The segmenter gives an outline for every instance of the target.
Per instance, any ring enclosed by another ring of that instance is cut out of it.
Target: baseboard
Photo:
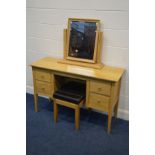
[[[126,110],[122,109],[118,109],[118,113],[117,118],[119,118],[125,120],[129,120],[129,112]],[[107,115],[107,112],[102,112],[98,110],[93,110],[93,111],[101,113]]]
[[[34,94],[34,90],[32,86],[27,85],[26,88],[26,93],[33,94]],[[49,98],[45,96],[41,96],[43,97],[48,99]]]
[[[124,120],[129,120],[129,111],[127,110],[122,109],[118,109],[118,118],[120,118]],[[30,94],[33,94],[33,87],[28,85],[26,87],[26,92]],[[47,98],[46,96],[45,98]],[[96,111],[96,110],[95,109],[95,111]],[[98,112],[99,112],[99,111],[98,110]]]
[[[34,94],[33,87],[28,85],[26,87],[26,93],[33,94]]]
[[[118,109],[118,118],[120,118],[125,120],[129,120],[129,111],[127,110],[122,109]]]

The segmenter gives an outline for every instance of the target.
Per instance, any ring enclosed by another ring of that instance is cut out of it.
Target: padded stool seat
[[[85,97],[85,85],[83,84],[71,81],[72,82],[69,82],[61,87],[61,89],[55,92],[53,96],[55,98],[66,101],[71,102],[77,104],[79,104]]]
[[[78,129],[79,129],[79,122],[80,112],[80,108],[81,104],[83,104],[85,100],[86,87],[85,84],[76,82],[75,81],[71,81],[65,84],[58,90],[53,94],[54,102],[54,121],[57,122],[58,114],[58,105],[66,106],[67,107],[71,108],[75,110],[75,128]]]

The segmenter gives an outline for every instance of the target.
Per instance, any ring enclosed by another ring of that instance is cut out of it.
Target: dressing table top
[[[104,66],[100,69],[91,68],[78,66],[68,64],[64,64],[59,62],[61,59],[54,58],[50,57],[46,57],[44,58],[32,63],[31,66],[34,67],[60,72],[65,73],[87,77],[97,79],[111,81],[115,82],[120,81],[118,80],[122,77],[124,70],[125,69],[120,68],[112,67],[104,65],[106,66]]]

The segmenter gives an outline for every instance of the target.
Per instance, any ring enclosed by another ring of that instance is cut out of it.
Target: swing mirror
[[[68,27],[67,46],[67,59],[70,60],[82,61],[83,62],[95,63],[96,61],[97,50],[98,34],[97,32],[99,31],[100,20],[83,19],[79,19],[69,18],[68,21]]]

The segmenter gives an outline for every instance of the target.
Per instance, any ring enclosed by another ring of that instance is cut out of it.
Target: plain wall
[[[59,58],[63,58],[63,29],[67,27],[67,19],[71,17],[76,18],[93,18],[101,20],[101,31],[103,31],[104,38],[103,39],[102,63],[107,65],[125,68],[125,73],[122,79],[121,88],[118,117],[129,120],[129,25],[129,21],[128,0],[27,0],[27,51],[27,56],[26,60],[27,64],[26,69],[27,74],[27,78],[26,91],[29,93],[33,93],[33,89],[32,72],[30,66],[27,66],[34,61],[44,57],[49,56]]]

